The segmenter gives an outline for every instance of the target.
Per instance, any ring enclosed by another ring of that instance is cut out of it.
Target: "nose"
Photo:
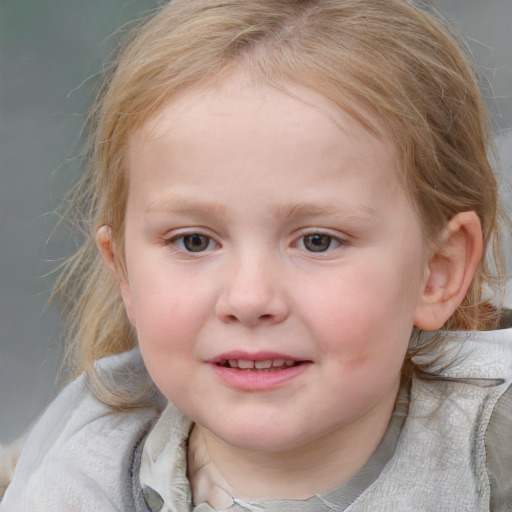
[[[216,306],[216,316],[225,323],[239,323],[250,327],[279,323],[286,319],[289,313],[289,307],[281,286],[281,278],[268,262],[252,258],[246,258],[241,261],[233,262],[228,270],[224,288],[219,296]]]

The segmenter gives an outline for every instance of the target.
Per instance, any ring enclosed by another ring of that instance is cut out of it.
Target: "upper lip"
[[[245,351],[238,350],[234,351],[230,351],[222,353],[211,358],[207,362],[214,364],[223,362],[227,360],[261,361],[272,360],[281,360],[298,362],[299,361],[303,361],[303,359],[281,353],[269,351],[261,351],[252,353]]]

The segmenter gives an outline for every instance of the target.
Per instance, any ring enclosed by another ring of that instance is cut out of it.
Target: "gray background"
[[[59,319],[56,310],[51,308],[43,314],[53,280],[48,274],[73,248],[72,236],[61,230],[50,236],[57,219],[53,212],[78,171],[77,156],[82,148],[80,131],[90,100],[91,86],[103,60],[118,40],[118,36],[108,37],[115,31],[157,4],[155,0],[0,0],[0,442],[8,441],[22,434],[57,391],[56,377],[61,355]],[[512,0],[433,0],[433,4],[464,33],[486,77],[483,87],[493,115],[495,132],[501,136],[505,164],[512,163],[512,59]]]

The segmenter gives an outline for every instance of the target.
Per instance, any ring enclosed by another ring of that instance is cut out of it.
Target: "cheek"
[[[130,278],[130,287],[136,330],[141,350],[157,365],[160,358],[172,355],[167,362],[176,360],[185,353],[192,354],[195,346],[194,341],[205,322],[209,311],[211,310],[210,299],[206,293],[199,293],[200,289],[195,287],[189,280],[181,279],[177,275],[172,279],[164,279],[165,273],[161,272],[151,272],[147,269],[134,268]]]
[[[193,381],[193,372],[200,359],[197,354],[197,342],[204,319],[201,315],[202,310],[199,299],[195,301],[178,300],[173,293],[153,293],[150,297],[146,297],[144,301],[136,304],[137,326],[136,330],[140,349],[148,371],[156,385],[168,399],[172,400],[190,391],[189,387]]]
[[[150,344],[159,349],[171,351],[179,347],[191,345],[190,341],[194,333],[198,331],[203,322],[201,305],[199,299],[193,303],[176,299],[173,294],[163,293],[164,294],[153,293],[150,297],[146,296],[145,300],[134,305],[137,326],[136,330],[141,344]]]
[[[337,276],[324,287],[323,291],[318,287],[313,286],[302,296],[307,297],[307,304],[301,305],[308,314],[310,328],[315,330],[315,337],[321,341],[320,346],[321,350],[352,365],[362,364],[368,357],[387,357],[390,352],[399,354],[399,359],[406,350],[413,325],[413,317],[418,293],[415,286],[411,286],[412,274],[406,272],[400,273],[392,266],[384,268],[374,264],[363,264],[358,268]]]

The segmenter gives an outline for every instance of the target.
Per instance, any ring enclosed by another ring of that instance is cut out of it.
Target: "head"
[[[487,116],[471,65],[443,24],[433,16],[415,8],[405,0],[368,1],[364,0],[282,0],[205,2],[201,0],[173,0],[147,21],[120,53],[92,114],[91,161],[74,200],[86,209],[85,227],[87,240],[60,283],[63,290],[80,296],[71,303],[72,330],[83,362],[79,365],[90,370],[95,359],[128,349],[136,343],[136,334],[126,315],[116,276],[105,264],[93,239],[100,228],[107,225],[118,272],[125,273],[125,221],[130,185],[129,158],[131,139],[165,107],[191,91],[217,90],[237,73],[243,73],[261,87],[269,87],[293,97],[299,91],[309,91],[325,101],[335,119],[338,112],[350,118],[369,134],[392,145],[396,166],[396,178],[416,215],[426,247],[433,252],[453,224],[449,223],[465,212],[473,212],[482,233],[482,246],[488,248],[497,234],[498,210],[496,184],[487,156],[489,137]],[[440,322],[416,322],[419,329],[484,329],[490,325],[483,288],[492,283],[487,250],[454,310]]]

